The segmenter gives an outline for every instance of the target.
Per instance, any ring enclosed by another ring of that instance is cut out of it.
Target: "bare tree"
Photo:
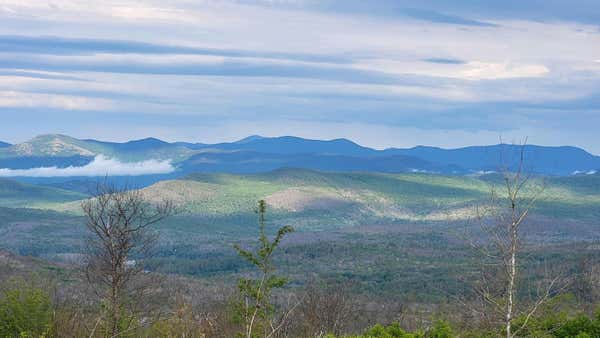
[[[315,337],[323,336],[327,334],[341,335],[347,330],[351,323],[357,319],[357,308],[349,289],[350,285],[347,283],[343,283],[332,285],[326,283],[322,283],[312,280],[307,285],[305,292],[304,300],[299,309],[304,323],[306,336]]]
[[[157,238],[154,232],[149,227],[173,214],[175,210],[173,203],[168,201],[152,204],[146,202],[141,191],[122,188],[109,184],[105,182],[98,185],[96,195],[82,203],[82,208],[87,220],[86,225],[90,235],[88,239],[85,255],[86,259],[85,271],[87,279],[102,300],[105,311],[106,334],[114,338],[124,331],[130,330],[132,323],[122,316],[127,299],[135,287],[136,291],[147,289],[150,286],[138,282],[144,268],[142,260],[147,257],[149,252]]]
[[[518,162],[514,168],[503,168],[502,183],[503,188],[499,194],[492,188],[490,203],[483,207],[477,207],[477,220],[483,232],[484,240],[470,242],[480,255],[483,267],[480,281],[476,288],[477,293],[492,311],[482,311],[482,315],[486,317],[499,315],[507,338],[516,337],[526,326],[541,305],[549,299],[562,282],[562,278],[545,276],[541,280],[535,281],[534,299],[518,299],[519,283],[523,280],[521,270],[526,259],[524,251],[524,228],[527,218],[544,191],[544,184],[525,173],[524,165],[525,161],[525,145],[520,147]],[[512,324],[519,315],[522,319],[517,327]]]
[[[597,303],[600,298],[600,272],[599,274],[600,267],[594,257],[586,256],[587,257],[582,257],[577,265],[571,288],[572,292],[576,297],[582,307],[592,307]]]

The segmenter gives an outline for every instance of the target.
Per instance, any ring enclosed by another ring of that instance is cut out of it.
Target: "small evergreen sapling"
[[[259,271],[259,275],[257,279],[245,278],[241,278],[238,283],[238,287],[241,295],[240,313],[245,326],[243,335],[247,338],[255,337],[258,335],[265,337],[272,337],[283,325],[284,317],[278,324],[274,322],[275,312],[274,306],[271,302],[271,293],[273,289],[284,287],[288,282],[287,278],[276,275],[272,259],[274,251],[279,245],[285,235],[295,230],[290,226],[284,226],[279,229],[274,239],[270,241],[266,233],[266,201],[260,200],[258,206],[257,212],[259,219],[259,245],[256,251],[246,250],[238,245],[234,246],[239,255],[250,263]]]

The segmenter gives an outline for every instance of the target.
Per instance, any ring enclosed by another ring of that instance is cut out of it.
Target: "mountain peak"
[[[75,155],[88,156],[92,156],[96,155],[93,151],[85,147],[85,142],[82,141],[63,134],[44,134],[35,137],[28,141],[10,146],[8,150],[15,155],[20,156],[71,156]]]
[[[330,142],[341,143],[342,143],[359,146],[364,148],[364,147],[353,141],[346,138],[338,138],[330,140]]]
[[[294,136],[264,137],[254,135],[246,138],[237,142],[215,145],[228,150],[242,150],[273,154],[322,154],[353,155],[357,156],[366,155],[371,155],[375,150],[368,148],[359,145],[347,139],[321,140],[307,139]]]
[[[39,142],[44,142],[50,140],[58,139],[63,140],[75,140],[75,139],[67,135],[63,134],[57,134],[59,133],[55,134],[44,134],[38,135],[27,141],[24,143]]]
[[[125,144],[137,144],[156,145],[165,145],[169,144],[168,142],[152,137],[149,137],[145,138],[136,140],[132,140],[124,143]]]
[[[246,137],[235,142],[234,143],[238,144],[242,144],[258,140],[261,140],[267,138],[259,135],[251,135],[247,137]]]

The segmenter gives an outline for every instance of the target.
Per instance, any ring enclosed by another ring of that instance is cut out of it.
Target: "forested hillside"
[[[283,225],[295,230],[277,242],[277,253],[268,262],[286,279],[273,280],[273,313],[261,313],[262,317],[285,316],[286,298],[296,304],[301,328],[286,321],[284,335],[314,336],[320,324],[328,329],[322,332],[336,334],[364,333],[366,337],[449,337],[455,334],[477,336],[497,330],[493,324],[478,320],[477,325],[468,324],[471,313],[460,310],[462,302],[477,306],[477,285],[481,280],[482,257],[473,247],[489,241],[488,224],[510,199],[505,189],[510,172],[475,173],[468,175],[424,173],[338,172],[291,168],[283,168],[272,171],[246,174],[206,173],[179,174],[142,185],[134,178],[99,178],[67,177],[59,179],[0,178],[0,245],[7,277],[49,281],[64,295],[60,297],[36,282],[24,290],[7,281],[10,292],[35,292],[21,297],[35,297],[49,312],[55,304],[50,296],[73,302],[64,292],[89,298],[86,279],[80,268],[89,261],[89,240],[102,232],[90,232],[90,220],[102,216],[85,207],[91,205],[106,213],[113,204],[98,204],[101,196],[121,196],[94,191],[106,184],[143,201],[130,216],[116,216],[137,204],[126,204],[107,215],[107,225],[131,217],[148,220],[142,206],[158,206],[168,201],[168,218],[151,221],[152,253],[143,259],[142,271],[178,288],[155,285],[151,302],[132,312],[153,318],[164,303],[169,312],[181,305],[185,318],[160,320],[135,334],[152,335],[188,327],[192,337],[200,332],[227,337],[239,328],[242,308],[229,308],[236,297],[256,297],[255,284],[236,288],[236,282],[255,275],[263,267],[250,251],[235,252],[234,248],[254,249],[257,235],[256,201],[264,201],[264,238],[271,238]],[[528,289],[555,274],[561,276],[560,285],[545,296],[544,306],[551,300],[562,310],[560,317],[550,317],[551,310],[542,307],[527,326],[530,338],[549,330],[545,325],[574,325],[579,320],[589,324],[580,332],[593,332],[596,322],[586,317],[573,317],[575,313],[590,314],[596,301],[596,285],[591,273],[596,268],[600,206],[600,174],[591,172],[565,176],[527,175],[519,194],[536,196],[534,204],[525,204],[527,199],[514,199],[528,210],[519,239],[523,244],[519,267]],[[75,325],[82,333],[91,330],[76,325],[72,316],[82,316],[81,310],[53,309],[66,317],[35,320],[54,322],[53,330],[65,330],[59,325]],[[144,150],[146,142],[118,146],[134,153]],[[329,310],[341,316],[334,325],[321,315]],[[246,147],[261,139],[266,150],[271,146],[260,137],[239,142]],[[210,313],[215,323],[192,319],[201,313]],[[519,288],[518,297],[534,297],[531,290]],[[131,253],[130,265],[142,258],[142,252]],[[76,308],[94,313],[94,308],[77,302]],[[168,146],[157,140],[147,140],[149,146]],[[353,145],[342,142],[331,144],[342,149]],[[207,331],[206,325],[214,325],[222,331]],[[108,146],[86,140],[82,145]]]

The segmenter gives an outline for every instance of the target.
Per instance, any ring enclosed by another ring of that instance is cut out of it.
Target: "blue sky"
[[[268,136],[291,135],[325,139],[345,137],[375,148],[412,146],[422,144],[452,147],[520,140],[528,136],[530,143],[550,145],[576,145],[600,155],[600,2],[591,0],[465,1],[420,0],[395,1],[331,0],[139,0],[135,1],[3,0],[0,4],[0,141],[19,142],[41,133],[63,133],[78,137],[120,141],[151,136],[172,140],[207,142],[229,141],[255,133]]]

